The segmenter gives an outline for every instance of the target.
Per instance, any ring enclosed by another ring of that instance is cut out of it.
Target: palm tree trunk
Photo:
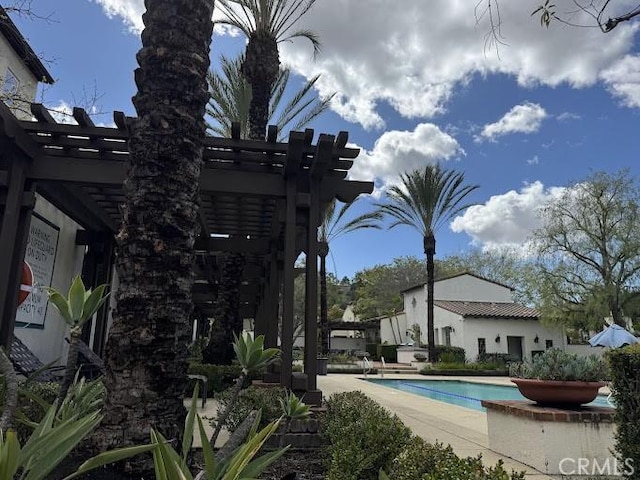
[[[17,407],[18,397],[18,379],[12,364],[4,350],[4,348],[0,346],[0,375],[3,376],[5,385],[5,395],[4,406],[0,420],[0,431],[6,432],[9,428],[13,427],[14,413]]]
[[[192,303],[194,244],[198,230],[198,189],[205,133],[204,113],[208,97],[206,78],[212,29],[213,0],[145,0],[144,29],[142,33],[142,47],[137,56],[140,68],[134,73],[138,91],[133,100],[138,116],[132,127],[129,144],[129,170],[124,186],[126,200],[122,228],[118,236],[117,270],[120,282],[117,294],[117,305],[107,347],[105,384],[107,391],[101,426],[94,436],[94,446],[102,450],[148,442],[150,429],[155,428],[170,440],[180,440],[186,412],[183,404]],[[136,456],[124,466],[126,470],[151,476],[154,468],[150,456]]]
[[[325,242],[319,242],[318,246],[320,261],[319,275],[320,279],[320,351],[321,355],[326,356],[329,354],[330,348],[330,332],[328,322],[327,288],[326,267],[326,259],[328,252],[328,244]]]
[[[241,68],[243,74],[251,86],[252,94],[249,113],[249,138],[253,140],[264,140],[269,116],[269,106],[273,85],[277,78],[279,71],[279,54],[276,40],[270,35],[260,32],[253,32],[250,36],[246,49],[245,58]]]
[[[428,358],[429,362],[434,363],[436,362],[436,353],[434,327],[434,283],[435,279],[434,266],[434,259],[436,243],[435,237],[432,233],[424,237],[424,252],[427,258],[427,328],[428,350]]]
[[[70,343],[64,377],[57,397],[57,408],[60,408],[75,378],[77,368],[79,347],[79,343],[82,332],[81,327],[72,327],[70,334]]]
[[[216,305],[214,322],[211,327],[209,342],[203,353],[203,359],[205,363],[225,365],[230,365],[236,357],[233,348],[234,334],[239,335],[243,329],[243,320],[240,314],[240,289],[245,258],[243,254],[226,254],[223,259],[221,268],[220,283]]]

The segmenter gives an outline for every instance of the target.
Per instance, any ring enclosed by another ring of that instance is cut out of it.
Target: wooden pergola
[[[235,128],[231,138],[207,137],[200,181],[201,201],[200,215],[201,234],[196,244],[197,257],[193,304],[203,318],[212,317],[219,278],[218,257],[227,252],[243,253],[246,259],[241,290],[242,317],[254,319],[256,334],[265,334],[267,346],[276,346],[279,338],[282,351],[281,385],[307,391],[311,402],[316,388],[317,321],[317,261],[306,261],[305,367],[303,376],[293,377],[291,369],[294,320],[293,297],[296,259],[303,250],[310,259],[317,258],[317,230],[326,207],[333,198],[350,203],[360,194],[372,192],[373,183],[347,180],[347,173],[360,150],[346,147],[348,134],[341,131],[337,136],[322,134],[313,145],[314,130],[290,133],[288,143],[276,143],[277,129],[269,127],[266,141],[239,140],[239,128]],[[79,125],[58,124],[41,104],[31,105],[35,121],[18,121],[6,107],[0,103],[0,209],[2,213],[0,235],[0,343],[9,348],[13,334],[20,274],[36,192],[83,227],[77,234],[75,243],[87,246],[82,275],[91,286],[110,281],[113,263],[114,239],[119,230],[124,199],[122,184],[127,171],[129,125],[135,120],[118,111],[114,113],[115,128],[95,126],[84,110],[75,107],[72,114]],[[106,335],[107,311],[101,313],[96,328],[94,350],[102,356]],[[282,317],[282,329],[278,333],[278,317]],[[283,309],[279,313],[280,296]]]

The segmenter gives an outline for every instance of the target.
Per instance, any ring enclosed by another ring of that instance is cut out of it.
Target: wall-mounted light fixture
[[[501,339],[499,333],[495,338],[495,342],[498,343],[500,343]]]
[[[537,343],[535,344],[539,343],[539,337],[537,334],[534,339],[534,343]]]
[[[450,332],[455,333],[455,328],[453,326],[449,326]]]
[[[417,301],[415,297],[413,297],[412,302],[411,302],[413,307],[415,308],[417,304]]]

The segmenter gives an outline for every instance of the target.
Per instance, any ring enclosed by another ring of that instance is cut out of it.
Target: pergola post
[[[310,204],[308,209],[306,263],[305,306],[305,347],[304,370],[307,375],[307,385],[308,393],[317,390],[317,356],[318,290],[318,242],[317,233],[319,218],[319,186],[317,181],[312,178],[310,188]],[[312,403],[321,403],[321,392],[318,401]]]
[[[3,212],[0,230],[0,282],[0,343],[9,353],[13,337],[19,288],[22,272],[22,264],[25,254],[32,211],[35,204],[34,186],[27,179],[26,173],[28,160],[7,145],[3,145],[4,159],[9,164],[6,177],[0,190],[0,203]]]

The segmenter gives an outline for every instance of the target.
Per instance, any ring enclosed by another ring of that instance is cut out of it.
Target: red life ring
[[[33,273],[31,268],[29,264],[23,260],[21,282],[18,297],[18,306],[22,304],[33,290]]]

